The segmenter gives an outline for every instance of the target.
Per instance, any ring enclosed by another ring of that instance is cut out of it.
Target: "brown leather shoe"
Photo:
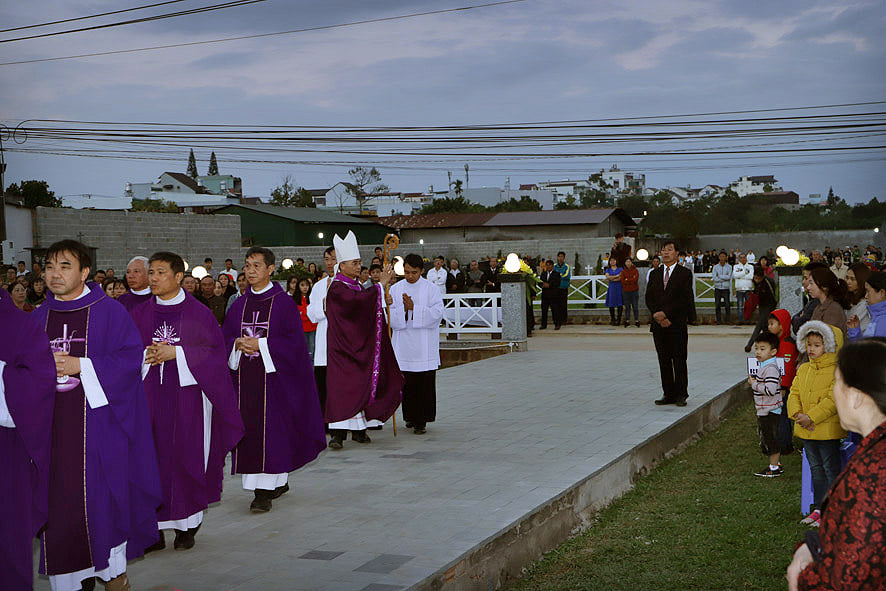
[[[124,573],[116,577],[105,583],[105,591],[131,591],[130,585],[126,573]]]

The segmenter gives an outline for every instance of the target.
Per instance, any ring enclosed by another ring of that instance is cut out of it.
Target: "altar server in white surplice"
[[[436,409],[436,371],[440,364],[439,346],[441,321],[443,314],[443,303],[440,291],[437,286],[421,276],[423,261],[419,255],[411,254],[404,259],[405,279],[390,287],[390,321],[392,329],[392,342],[398,364],[405,378],[403,389],[403,416],[407,428],[413,428],[416,434],[426,433],[426,423],[435,421]]]

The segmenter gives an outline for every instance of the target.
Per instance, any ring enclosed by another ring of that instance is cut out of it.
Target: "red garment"
[[[317,324],[310,321],[307,314],[307,309],[308,303],[305,297],[299,293],[299,294],[296,298],[297,306],[301,317],[303,332],[307,333],[316,331],[317,327]]]
[[[798,349],[792,339],[790,339],[791,329],[791,317],[788,311],[783,309],[777,309],[772,312],[771,316],[773,316],[781,323],[782,330],[779,347],[776,356],[785,358],[785,374],[782,378],[781,385],[785,388],[790,388],[796,374],[797,366]]]
[[[842,472],[834,481],[822,506],[820,531],[821,559],[811,563],[798,575],[798,589],[805,591],[821,591],[838,589],[842,591],[873,591],[886,589],[886,491],[886,421],[864,438]]]
[[[622,286],[624,292],[632,292],[639,291],[639,271],[637,267],[633,266],[629,269],[626,267],[623,268],[621,280]]]

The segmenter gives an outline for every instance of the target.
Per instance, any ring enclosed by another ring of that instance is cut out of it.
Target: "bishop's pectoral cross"
[[[260,313],[256,311],[252,313],[252,322],[241,322],[241,336],[246,337],[261,338],[266,337],[269,329],[269,321],[259,322],[258,320]],[[258,357],[260,352],[254,352],[256,353],[246,355],[249,357]]]

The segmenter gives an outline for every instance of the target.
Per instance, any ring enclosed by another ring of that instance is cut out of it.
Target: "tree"
[[[179,213],[179,207],[174,201],[165,201],[161,199],[146,199],[142,200],[138,199],[133,199],[130,209],[132,211],[142,211],[168,213]]]
[[[567,195],[565,199],[557,202],[554,206],[554,209],[557,210],[580,209],[581,207],[573,195]]]
[[[271,192],[271,205],[294,207],[316,207],[311,194],[308,190],[302,187],[295,188],[291,175],[286,175],[283,179],[283,183]]]
[[[358,203],[358,207],[362,212],[365,202],[368,201],[367,195],[373,193],[386,192],[389,190],[388,186],[381,182],[381,176],[379,172],[375,167],[369,168],[359,166],[347,171],[351,179],[351,185],[349,188],[350,193],[354,196]]]
[[[192,148],[190,151],[187,170],[187,175],[193,178],[197,178],[198,174],[196,159]]]
[[[208,171],[208,175],[211,176],[218,175],[219,173],[218,165],[215,153],[214,154],[214,150],[211,154]]]
[[[616,206],[623,209],[631,216],[637,218],[644,217],[644,211],[648,211],[649,207],[645,200],[640,195],[630,195],[628,196],[620,197],[616,202]]]
[[[416,213],[423,214],[452,213],[473,213],[485,211],[486,208],[481,205],[472,203],[461,195],[453,198],[446,197],[444,198],[433,199],[431,203],[425,205]]]
[[[613,201],[604,190],[596,188],[584,188],[579,193],[579,200],[581,207],[585,209],[604,207],[615,205]]]
[[[540,203],[527,195],[522,195],[519,200],[513,197],[506,201],[501,202],[488,208],[489,211],[501,212],[510,211],[541,211],[542,207]]]
[[[30,180],[28,181],[23,181],[20,186],[14,183],[6,188],[6,194],[15,198],[21,199],[26,207],[35,207],[39,206],[50,207],[62,207],[62,199],[55,197],[55,193],[49,189],[49,184],[45,181]]]
[[[463,195],[463,182],[461,179],[457,179],[457,180],[451,183],[450,185],[453,189],[457,198],[461,198]]]

